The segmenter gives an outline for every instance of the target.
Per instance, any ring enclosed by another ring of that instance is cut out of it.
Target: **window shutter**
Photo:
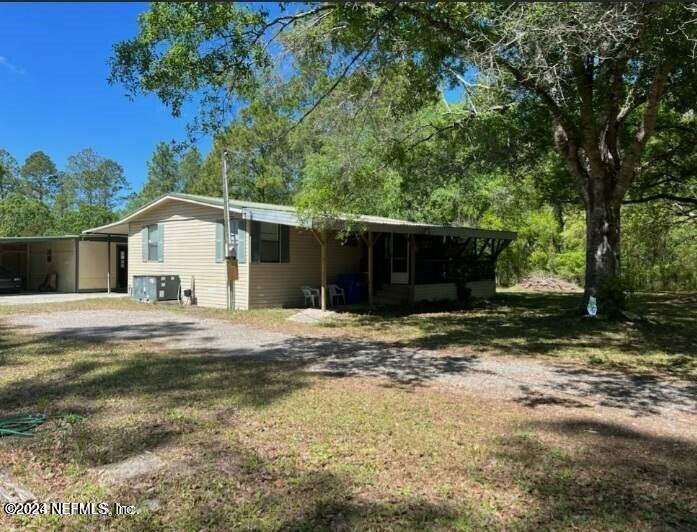
[[[279,228],[280,250],[280,262],[285,263],[290,262],[289,237],[289,226],[285,225],[280,225]]]
[[[245,263],[247,259],[246,258],[246,239],[247,235],[246,226],[246,220],[239,220],[237,226],[238,224],[237,241],[237,259],[239,263]]]
[[[223,240],[224,232],[224,220],[220,220],[216,222],[215,233],[215,258],[216,262],[222,262],[224,259],[224,244]]]
[[[251,225],[251,258],[252,262],[260,262],[260,246],[261,238],[260,223],[252,220]]]
[[[157,262],[164,262],[164,224],[157,224],[158,230],[157,229],[158,235],[158,255]]]
[[[142,248],[142,261],[147,262],[149,257],[148,256],[148,241],[149,235],[148,226],[146,226],[141,230]]]

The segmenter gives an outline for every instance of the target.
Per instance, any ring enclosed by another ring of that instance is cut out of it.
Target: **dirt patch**
[[[582,291],[580,287],[574,283],[565,280],[552,274],[539,272],[529,275],[518,283],[515,288],[524,290],[541,291],[566,292],[577,292]]]
[[[287,318],[290,321],[301,323],[313,324],[317,324],[330,319],[336,319],[339,315],[337,312],[312,308],[306,308]]]
[[[93,475],[103,484],[117,484],[144,475],[146,475],[165,467],[166,463],[156,455],[150,452],[146,452],[120,462],[108,465],[97,469],[93,471]]]

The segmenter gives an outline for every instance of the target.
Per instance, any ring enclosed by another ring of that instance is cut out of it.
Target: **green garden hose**
[[[48,416],[40,414],[28,414],[26,415],[22,415],[0,418],[0,437],[7,436],[32,436],[31,430],[45,422]]]

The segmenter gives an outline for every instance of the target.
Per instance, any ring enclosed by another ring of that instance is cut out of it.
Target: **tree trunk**
[[[597,296],[599,285],[606,279],[619,277],[620,273],[620,204],[615,199],[603,198],[599,201],[595,201],[593,205],[586,206],[586,263],[584,297],[584,308],[587,303],[589,296]]]

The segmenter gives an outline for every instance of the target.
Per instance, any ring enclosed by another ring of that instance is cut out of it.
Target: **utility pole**
[[[224,149],[222,156],[222,182],[223,196],[224,218],[224,233],[223,237],[224,255],[226,264],[227,308],[231,309],[232,298],[229,262],[230,258],[230,221],[229,202],[228,183],[227,160],[227,151]]]

